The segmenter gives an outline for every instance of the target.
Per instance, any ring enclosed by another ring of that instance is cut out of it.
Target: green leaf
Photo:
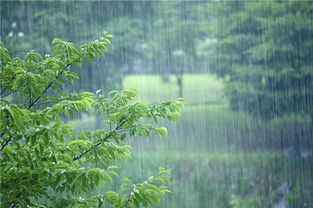
[[[166,128],[164,127],[160,127],[162,128],[155,128],[155,133],[160,136],[167,136],[168,134],[168,132]]]
[[[64,42],[59,38],[54,38],[52,42],[52,44],[60,43]]]

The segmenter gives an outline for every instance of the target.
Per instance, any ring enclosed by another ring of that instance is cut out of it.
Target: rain
[[[34,50],[48,59],[51,55],[51,42],[55,37],[80,45],[97,39],[105,31],[113,34],[110,45],[103,56],[80,68],[74,66],[74,70],[80,78],[73,83],[65,83],[62,89],[69,92],[101,91],[106,94],[111,91],[130,88],[138,90],[138,97],[153,104],[182,97],[185,103],[180,118],[175,122],[160,120],[157,125],[167,127],[168,136],[151,135],[147,137],[136,136],[123,142],[132,146],[131,158],[117,162],[120,178],[126,177],[135,182],[144,181],[160,167],[171,169],[169,188],[172,193],[165,194],[154,207],[207,208],[313,208],[313,5],[312,1],[281,0],[225,1],[146,0],[138,1],[127,0],[115,1],[104,0],[92,1],[81,1],[61,0],[53,1],[1,0],[0,5],[0,39],[13,56],[21,56],[26,52]],[[99,116],[84,113],[74,114],[72,119],[65,117],[61,119],[74,126],[76,130],[91,130],[104,128]],[[89,195],[101,193],[118,187],[121,182],[118,177],[114,182],[96,188]]]

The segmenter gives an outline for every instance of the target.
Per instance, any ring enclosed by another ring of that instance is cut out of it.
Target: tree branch
[[[1,132],[0,135],[1,140],[5,134],[5,132]],[[2,148],[1,146],[1,150],[8,144],[5,144],[6,145]],[[5,116],[6,118],[4,119],[7,119],[7,115]]]
[[[5,139],[4,145],[3,143],[0,149],[1,152],[12,140],[12,135],[11,137],[10,133],[8,133],[9,138],[6,140]],[[1,139],[5,133],[1,133],[0,137],[1,135]]]
[[[15,90],[16,91],[12,91],[4,95],[1,95],[1,98],[3,98],[17,91]]]
[[[113,131],[114,132],[111,132],[107,133],[105,137],[100,141],[94,144],[89,148],[85,150],[80,154],[74,157],[73,160],[74,161],[78,160],[82,158],[84,156],[94,148],[99,146],[99,145],[107,140],[115,133],[119,130],[121,126],[127,122],[129,120],[124,120],[125,118],[124,116],[120,121],[116,127]]]
[[[132,202],[130,201],[134,198],[132,196],[133,190],[129,192],[127,200],[119,207],[122,208],[126,207],[126,205],[130,202]]]
[[[5,90],[4,86],[0,93],[1,96],[4,92],[5,92],[6,88]]]
[[[65,66],[64,70],[63,70],[58,74],[56,75],[55,79],[48,84],[42,92],[41,95],[39,95],[36,99],[31,102],[27,108],[28,109],[29,109],[36,104],[36,103],[43,95],[44,94],[45,94],[54,83],[64,72],[71,64],[73,64],[73,62],[71,63],[69,63]]]
[[[31,102],[30,103],[28,107],[26,108],[29,109],[36,104],[36,103],[42,96],[42,95],[46,93],[53,84],[64,72],[68,67],[74,63],[73,61],[72,63],[68,63],[65,67],[60,73],[56,75],[55,79],[48,84],[42,92],[41,95],[39,95],[36,99]],[[4,147],[8,145],[11,140],[7,140],[1,147],[0,151],[1,151],[5,148]],[[5,133],[4,132],[0,134],[0,138],[2,138]],[[9,92],[11,93],[5,95],[5,96],[1,97],[2,98],[8,95],[14,92],[13,90],[12,92]]]
[[[1,151],[8,145],[11,140],[12,139],[7,139],[9,140],[6,140],[2,146],[1,145],[0,151]]]

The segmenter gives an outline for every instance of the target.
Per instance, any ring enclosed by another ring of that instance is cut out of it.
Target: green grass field
[[[223,83],[216,77],[212,75],[204,74],[185,74],[183,77],[183,96],[187,104],[201,104],[199,105],[208,104],[218,104],[227,103],[223,93]],[[169,99],[176,99],[179,95],[178,91],[178,87],[176,79],[174,75],[169,75],[169,82],[162,82],[161,76],[155,75],[126,75],[123,80],[123,88],[134,88],[138,90],[141,98],[149,100],[151,102],[158,102]]]

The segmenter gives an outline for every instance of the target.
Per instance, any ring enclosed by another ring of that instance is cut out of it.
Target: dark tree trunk
[[[179,97],[183,97],[183,75],[176,75],[178,87],[179,89]]]

